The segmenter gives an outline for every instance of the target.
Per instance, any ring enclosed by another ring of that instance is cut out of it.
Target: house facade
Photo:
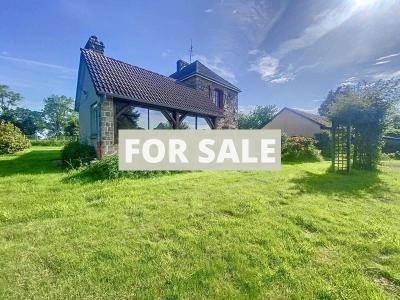
[[[325,130],[330,130],[331,126],[330,122],[327,118],[314,114],[295,109],[284,107],[263,129],[280,129],[284,133],[289,136],[300,136],[314,138],[315,134],[321,133]]]
[[[177,71],[168,77],[109,57],[104,55],[104,44],[92,35],[81,52],[76,95],[75,110],[79,113],[80,133],[79,139],[81,143],[95,146],[99,157],[118,152],[118,129],[155,129],[166,128],[177,129],[181,128],[202,129],[236,129],[238,120],[238,99],[239,89],[212,71],[200,62],[196,61],[190,64],[181,60],[177,62]]]

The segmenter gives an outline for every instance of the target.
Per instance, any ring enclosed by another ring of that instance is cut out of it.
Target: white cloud
[[[264,56],[259,57],[257,61],[251,64],[249,70],[252,71],[256,72],[260,74],[262,79],[266,81],[270,81],[277,72],[279,65],[279,59],[277,59],[273,57],[268,55],[264,55]]]
[[[8,56],[8,52],[6,51],[2,51],[1,54],[2,55],[6,56],[7,54]]]
[[[207,13],[212,13],[215,11],[211,8],[206,9],[204,12]]]
[[[250,55],[257,55],[261,53],[261,51],[257,49],[252,49],[254,50],[249,50],[248,53]]]
[[[77,71],[76,69],[54,64],[51,64],[43,62],[32,60],[2,55],[0,55],[0,59],[5,60],[12,62],[23,64],[30,66],[42,67],[47,68],[56,69],[63,72],[68,73],[76,73]]]
[[[318,110],[319,106],[309,109],[294,107],[294,109],[300,110],[306,112],[316,114],[318,114]]]
[[[383,61],[388,59],[389,58],[396,57],[400,55],[400,51],[399,53],[396,53],[381,57],[377,58],[376,61]]]
[[[353,76],[353,77],[348,78],[344,80],[341,84],[342,85],[356,85],[359,81],[359,79],[358,78]]]
[[[264,1],[244,0],[230,1],[231,8],[233,20],[244,34],[245,39],[250,43],[251,47],[258,47],[265,39],[269,31],[285,10],[287,6],[286,1]]]
[[[224,65],[224,63],[222,59],[218,56],[216,56],[211,59],[204,55],[195,55],[192,57],[192,61],[194,60],[198,60],[226,80],[232,82],[236,82],[236,77],[233,71]],[[183,60],[189,61],[189,57],[185,56]]]
[[[385,60],[383,61],[379,61],[374,64],[376,65],[386,64],[392,61],[389,60]]]
[[[375,74],[371,76],[374,80],[388,80],[394,78],[400,78],[400,70],[396,71],[390,72],[384,72]]]
[[[271,83],[280,84],[286,83],[294,79],[295,77],[293,75],[289,74],[281,74],[280,76],[270,81]]]
[[[315,22],[310,25],[296,38],[285,41],[279,48],[275,55],[280,58],[281,58],[293,51],[308,47],[312,45],[327,34],[341,26],[344,23],[357,11],[357,7],[349,5],[349,3],[344,2],[339,6],[328,10],[324,12],[315,18]]]

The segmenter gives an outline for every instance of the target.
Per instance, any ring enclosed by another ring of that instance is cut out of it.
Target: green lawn
[[[325,173],[330,163],[316,163],[285,165],[281,172],[202,172],[184,173],[149,179],[98,182],[82,181],[58,170],[53,161],[59,157],[59,148],[36,147],[17,156],[0,156],[0,299],[119,298],[160,298],[177,299],[222,298],[363,299],[400,298],[400,163],[386,163],[379,173],[356,173],[350,176]]]

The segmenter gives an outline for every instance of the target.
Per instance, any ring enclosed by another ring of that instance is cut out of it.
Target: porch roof
[[[81,49],[82,56],[86,63],[96,91],[100,95],[107,95],[130,100],[162,108],[183,111],[198,115],[213,116],[213,117],[222,116],[222,111],[218,109],[205,93],[189,87],[174,79],[105,56],[95,51],[87,49]]]

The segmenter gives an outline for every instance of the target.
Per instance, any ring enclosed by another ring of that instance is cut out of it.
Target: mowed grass
[[[53,162],[60,157],[59,148],[35,147],[15,156],[0,156],[0,299],[74,298],[79,299],[143,298],[190,299],[214,298],[239,299],[377,299],[400,298],[400,164],[391,162],[384,165],[379,172],[356,172],[351,176],[328,174],[329,162],[285,165],[280,172],[190,172],[149,179],[95,182],[74,180],[70,174],[61,172]]]

